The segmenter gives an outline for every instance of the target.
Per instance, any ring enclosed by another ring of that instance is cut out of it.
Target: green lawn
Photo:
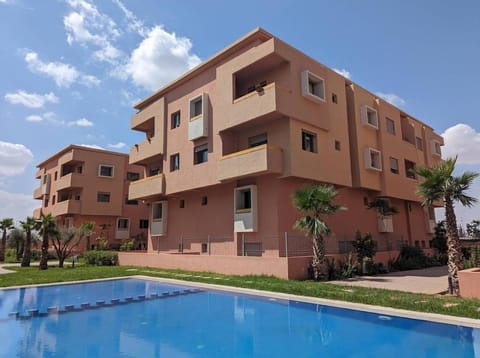
[[[187,281],[209,283],[300,295],[360,303],[425,312],[480,319],[480,300],[467,299],[445,296],[436,296],[378,289],[358,287],[342,286],[332,284],[307,281],[290,281],[267,276],[239,276],[171,270],[120,266],[104,267],[78,265],[74,268],[68,267],[62,269],[51,267],[45,271],[40,271],[38,267],[24,268],[8,268],[16,271],[15,273],[0,275],[0,287],[31,284],[60,282],[137,275],[179,279]]]

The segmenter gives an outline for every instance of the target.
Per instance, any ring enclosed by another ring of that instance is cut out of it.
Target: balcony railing
[[[165,179],[163,173],[157,175],[148,177],[140,180],[135,181],[130,183],[129,188],[129,194],[128,196],[130,200],[143,199],[159,195],[163,195],[165,190]]]
[[[156,137],[151,138],[146,140],[131,147],[129,159],[130,164],[146,164],[149,160],[153,160],[154,158],[163,154],[163,148],[162,141]]]
[[[79,187],[83,186],[82,182],[84,179],[84,175],[77,173],[72,173],[74,172],[67,174],[59,178],[56,184],[56,191],[61,190],[69,188]]]
[[[41,199],[42,197],[42,187],[39,187],[35,189],[33,194],[33,198],[36,199]]]
[[[59,202],[58,202],[54,205],[51,206],[51,212],[53,216],[56,216],[70,214],[80,214],[81,212],[81,201],[79,200],[67,200]]]
[[[254,175],[258,175],[274,173],[279,174],[283,173],[283,151],[280,147],[264,144],[265,145],[258,146],[223,156],[218,163],[218,180],[223,181],[231,179],[235,179]]]

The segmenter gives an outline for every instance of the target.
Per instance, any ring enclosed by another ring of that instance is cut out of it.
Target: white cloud
[[[127,21],[127,25],[129,30],[133,31],[139,34],[140,36],[145,37],[147,36],[149,31],[147,27],[145,27],[144,23],[135,16],[133,12],[128,9],[120,0],[112,0],[120,9],[124,14]]]
[[[45,94],[29,93],[23,90],[19,90],[14,93],[7,93],[4,98],[7,101],[13,104],[20,104],[30,108],[42,108],[47,102],[54,103],[59,103],[59,98],[52,92],[50,92]]]
[[[119,142],[115,144],[109,144],[108,146],[112,148],[119,149],[123,148],[127,145],[126,144],[122,142]]]
[[[0,141],[0,176],[12,176],[22,174],[28,164],[33,159],[33,155],[31,151],[25,145]]]
[[[68,87],[77,80],[80,75],[79,71],[74,67],[68,64],[63,63],[59,62],[44,62],[38,58],[38,54],[34,52],[30,51],[25,56],[25,60],[30,70],[35,73],[40,73],[52,78],[59,87]]]
[[[28,216],[32,216],[34,208],[40,207],[40,201],[33,199],[32,193],[28,194],[18,193],[13,193],[2,190],[0,190],[0,201],[3,205],[0,205],[0,218],[11,217],[16,221],[23,220]]]
[[[40,122],[44,121],[55,124],[60,125],[66,125],[65,121],[57,119],[56,113],[52,112],[45,112],[47,113],[30,115],[25,118],[26,121],[33,122]]]
[[[81,80],[80,78],[80,83],[88,87],[90,87],[99,86],[101,82],[98,78],[92,75],[82,75]]]
[[[98,149],[104,150],[106,149],[98,145],[92,144],[79,144],[77,145],[89,148]]]
[[[459,123],[447,129],[442,134],[445,144],[442,150],[442,157],[452,157],[458,155],[458,160],[456,161],[460,164],[480,164],[480,132],[478,132],[473,128],[467,124]]]
[[[405,105],[406,103],[406,101],[397,95],[392,93],[389,94],[380,92],[376,92],[375,94],[386,101],[395,106],[400,107]]]
[[[81,118],[81,119],[74,121],[70,121],[68,124],[68,125],[73,126],[90,127],[94,125],[93,122],[90,121],[85,118]]]
[[[351,77],[351,73],[348,70],[344,69],[339,69],[333,68],[334,71],[343,76],[347,78],[348,79],[352,78]]]
[[[40,122],[44,120],[44,118],[40,115],[30,115],[26,117],[25,120],[31,122]]]
[[[201,62],[197,55],[191,53],[192,45],[190,39],[183,37],[177,37],[175,33],[170,33],[166,31],[160,26],[155,26],[132,53],[126,65],[116,69],[113,73],[122,79],[131,78],[135,85],[143,87],[149,90],[155,90],[171,81]]]

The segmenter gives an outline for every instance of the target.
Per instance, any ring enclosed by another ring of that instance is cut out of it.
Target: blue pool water
[[[381,315],[293,301],[279,300],[214,291],[195,290],[190,287],[137,279],[123,279],[100,282],[9,290],[0,290],[0,357],[396,357],[401,355],[407,357],[480,357],[480,330],[471,328]]]

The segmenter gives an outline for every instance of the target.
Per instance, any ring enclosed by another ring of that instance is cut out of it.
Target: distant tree
[[[476,238],[480,238],[480,221],[478,220],[474,220],[470,223],[467,223],[466,228],[467,234],[469,237]]]
[[[327,278],[327,274],[325,258],[325,251],[324,236],[329,234],[330,230],[325,222],[325,219],[339,210],[345,209],[343,206],[332,204],[337,194],[333,186],[320,184],[320,185],[306,187],[297,191],[294,196],[294,207],[306,215],[302,217],[296,222],[295,227],[310,236],[312,240],[313,257],[312,262],[313,274],[315,280],[322,280]]]
[[[36,227],[38,231],[42,238],[41,257],[39,267],[40,270],[44,270],[48,269],[48,258],[49,238],[58,235],[58,230],[55,217],[50,213],[46,215],[42,214],[40,219],[37,223]]]
[[[17,228],[13,228],[15,229],[11,230],[8,236],[7,242],[7,246],[15,249],[16,257],[16,261],[18,262],[22,256],[23,254],[23,250],[25,239],[25,232],[21,229]]]
[[[459,295],[458,276],[458,270],[463,269],[463,260],[462,253],[460,249],[460,243],[454,206],[454,202],[459,202],[464,206],[471,207],[478,199],[467,195],[466,192],[470,187],[479,174],[472,172],[466,172],[459,176],[453,175],[457,158],[447,158],[432,168],[424,167],[415,168],[414,172],[424,179],[418,184],[417,193],[424,198],[422,205],[431,208],[436,201],[443,200],[445,211],[448,252],[448,265],[450,292]]]
[[[361,232],[357,231],[355,236],[355,240],[351,241],[356,253],[357,257],[357,261],[361,269],[363,274],[367,273],[364,269],[364,262],[366,258],[367,258],[373,261],[373,257],[374,257],[377,251],[377,243],[372,238],[372,236],[369,232],[362,236]]]
[[[434,229],[434,233],[432,241],[432,247],[437,251],[439,255],[446,255],[448,251],[447,240],[446,230],[445,225],[445,221],[442,221],[438,222]]]
[[[86,239],[86,250],[90,250],[90,246],[91,244],[90,240],[92,235],[95,234],[94,227],[95,229],[95,222],[93,221],[84,221],[80,228],[80,235]]]
[[[386,217],[388,217],[398,213],[398,209],[390,205],[388,200],[384,198],[378,197],[372,201],[367,205],[368,209],[375,209],[382,220]]]
[[[37,224],[35,218],[31,217],[27,217],[25,221],[20,221],[21,226],[25,232],[25,240],[22,260],[21,265],[23,267],[29,267],[30,265],[31,257],[32,235],[32,231],[36,229],[35,228]]]
[[[13,229],[14,228],[13,223],[13,219],[11,218],[4,218],[0,223],[0,230],[2,230],[2,237],[0,245],[0,261],[3,262],[5,261],[5,254],[7,238],[7,233],[8,231]]]
[[[75,249],[80,243],[84,239],[80,232],[80,230],[74,227],[70,227],[68,228],[63,228],[58,231],[58,234],[52,237],[52,242],[56,252],[59,262],[59,267],[63,269],[65,259],[73,255]]]

